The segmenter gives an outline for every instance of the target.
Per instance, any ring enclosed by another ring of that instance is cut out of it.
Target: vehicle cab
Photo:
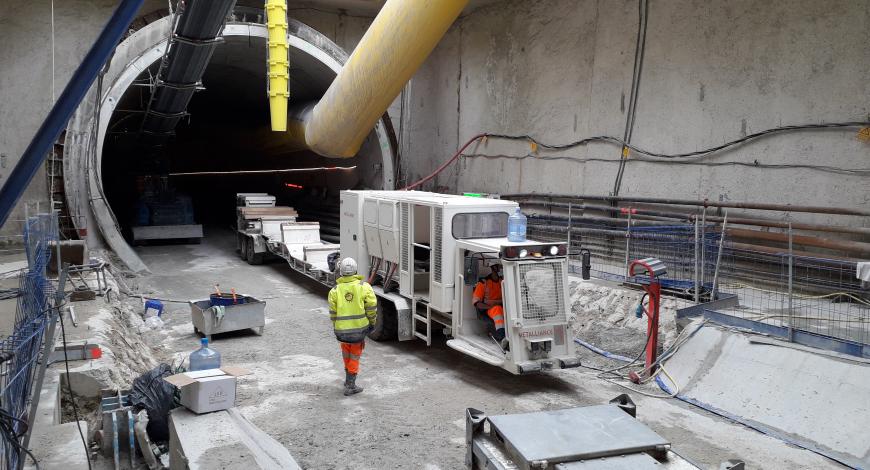
[[[463,268],[457,276],[453,315],[452,339],[447,344],[452,348],[516,374],[523,374],[579,366],[580,362],[576,357],[568,324],[567,273],[567,247],[566,243],[511,242],[504,238],[456,240],[456,266]],[[500,264],[502,268],[501,293],[505,324],[505,341],[496,341],[491,334],[492,326],[488,324],[485,314],[473,304],[472,298],[475,286],[489,275],[494,264]]]

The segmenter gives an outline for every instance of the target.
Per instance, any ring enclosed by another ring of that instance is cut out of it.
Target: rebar
[[[719,242],[717,257],[715,265],[711,293],[711,300],[716,300],[718,293],[718,280],[720,269],[720,265],[726,236],[727,224],[727,210],[725,214],[721,229],[721,234]]]

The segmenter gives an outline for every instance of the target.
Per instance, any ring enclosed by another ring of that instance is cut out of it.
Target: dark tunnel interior
[[[277,196],[278,204],[293,206],[300,212],[300,220],[316,220],[337,211],[338,191],[342,189],[374,187],[360,176],[362,166],[371,164],[371,158],[381,159],[381,155],[368,155],[375,146],[365,146],[356,158],[346,160],[325,158],[287,145],[287,133],[270,131],[265,72],[265,42],[246,37],[228,37],[216,49],[202,79],[203,88],[195,93],[187,108],[187,112],[168,139],[157,139],[142,130],[143,111],[148,107],[150,92],[148,84],[159,68],[159,63],[154,64],[126,91],[110,121],[103,148],[102,181],[106,197],[125,236],[130,240],[132,226],[146,224],[141,202],[147,193],[158,194],[165,198],[180,196],[193,206],[192,220],[205,226],[230,227],[234,222],[235,194],[242,192],[264,192]],[[291,59],[291,101],[305,102],[319,99],[334,78],[334,72],[316,59],[297,51]],[[179,214],[169,214],[169,221],[182,219]],[[152,219],[150,225],[165,225]],[[208,173],[194,175],[178,173]]]

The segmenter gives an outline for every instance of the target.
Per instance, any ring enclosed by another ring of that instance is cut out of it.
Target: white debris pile
[[[636,356],[644,347],[647,333],[647,319],[645,315],[640,318],[636,318],[636,309],[643,295],[643,291],[628,288],[615,283],[598,280],[583,280],[578,277],[569,276],[570,309],[569,322],[574,337],[610,352],[630,357]],[[666,349],[676,337],[676,310],[690,305],[689,301],[668,297],[663,297],[660,309],[659,342]],[[575,345],[578,351],[587,351],[583,346]],[[646,306],[649,300],[644,300]]]

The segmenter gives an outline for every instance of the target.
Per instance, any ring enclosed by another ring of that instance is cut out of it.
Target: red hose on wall
[[[432,179],[458,159],[466,149],[473,143],[489,135],[484,133],[475,136],[470,139],[448,160],[441,165],[431,174],[417,181],[402,188],[402,190],[411,190]]]

